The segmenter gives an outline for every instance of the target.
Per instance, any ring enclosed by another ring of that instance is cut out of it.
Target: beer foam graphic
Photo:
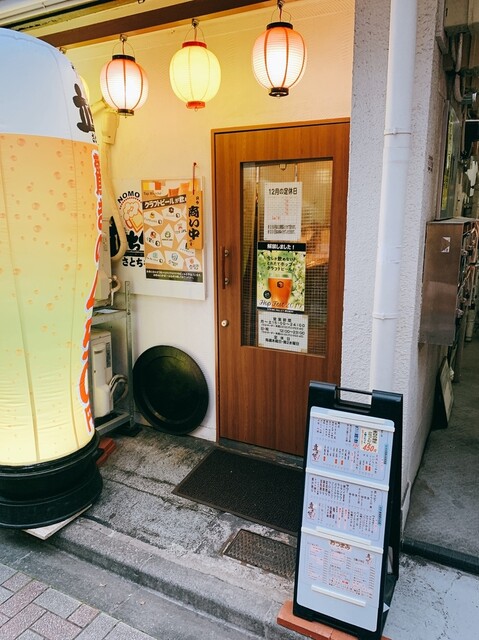
[[[9,300],[3,310],[6,331],[1,332],[2,397],[0,417],[1,442],[0,461],[13,463],[20,457],[25,460],[52,459],[76,450],[87,443],[92,435],[85,425],[85,407],[79,396],[79,387],[84,364],[82,343],[85,336],[85,326],[92,311],[86,308],[96,271],[94,252],[98,234],[95,199],[85,196],[95,190],[92,168],[92,147],[82,143],[41,137],[2,135],[0,139],[0,160],[2,167],[9,166],[8,191],[3,198],[8,214],[0,212],[0,270],[2,282],[2,299]],[[32,167],[26,181],[25,174],[27,164]]]
[[[0,54],[10,62],[0,68],[0,105],[0,289],[3,319],[0,337],[0,465],[27,465],[57,459],[81,449],[92,439],[94,432],[89,403],[86,372],[101,217],[101,184],[98,155],[89,109],[78,86],[78,77],[65,56],[33,38],[0,30]]]

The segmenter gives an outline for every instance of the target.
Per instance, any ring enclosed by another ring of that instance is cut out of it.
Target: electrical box
[[[113,410],[113,406],[110,385],[113,376],[112,367],[112,353],[111,332],[104,330],[98,330],[92,329],[90,343],[90,362],[93,417],[96,419],[109,414]]]
[[[444,11],[444,29],[448,35],[452,35],[456,33],[473,31],[479,27],[479,0],[445,0]]]
[[[444,13],[444,28],[448,35],[459,32],[468,30],[468,18],[469,0],[445,0]]]
[[[470,218],[459,217],[427,223],[423,281],[423,293],[420,332],[420,342],[450,346],[454,343],[459,323],[473,301],[472,297],[477,257],[478,231],[478,221]]]

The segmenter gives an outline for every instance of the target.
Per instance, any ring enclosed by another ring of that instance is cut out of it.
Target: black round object
[[[102,479],[96,463],[98,456],[99,436],[97,432],[86,446],[74,453],[59,459],[42,463],[13,467],[0,465],[0,528],[37,528],[60,522],[74,515],[92,504],[100,495],[102,488]]]
[[[135,401],[139,410],[152,426],[162,431],[178,435],[183,435],[191,432],[199,426],[206,413],[208,405],[208,390],[205,378],[197,363],[187,354],[178,348],[167,346],[155,346],[142,353],[137,360],[133,369],[133,388]]]

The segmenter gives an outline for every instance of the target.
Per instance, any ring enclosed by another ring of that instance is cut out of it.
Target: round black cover
[[[208,405],[208,390],[205,378],[197,363],[187,354],[178,348],[167,346],[156,346],[148,349],[139,356],[133,368],[133,388],[135,401],[138,409],[151,425],[161,431],[179,435],[187,434],[199,426],[206,413]]]

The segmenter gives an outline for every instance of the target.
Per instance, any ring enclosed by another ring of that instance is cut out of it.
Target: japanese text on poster
[[[394,429],[389,421],[378,418],[376,423],[359,418],[354,414],[349,417],[347,413],[337,414],[333,411],[316,409],[311,411],[310,422],[310,435],[308,447],[308,465],[311,469],[319,472],[321,469],[340,472],[351,477],[362,478],[378,482],[383,482],[388,478],[392,448],[392,442]]]
[[[296,241],[300,239],[301,233],[302,189],[302,182],[269,182],[265,183],[264,200],[264,239],[270,241]]]
[[[200,250],[203,248],[203,229],[202,216],[203,212],[202,205],[202,195],[201,191],[196,190],[192,193],[187,193],[188,239],[187,245],[189,249]]]
[[[272,313],[266,311],[260,311],[258,314],[258,346],[283,350],[306,353],[308,344],[308,319],[307,315],[297,314]]]
[[[136,274],[141,273],[141,277],[145,277],[143,271],[144,263],[143,224],[143,216],[141,202],[141,195],[138,189],[125,189],[122,193],[117,196],[117,205],[121,220],[123,224],[127,242],[126,250],[121,260],[122,266],[128,269],[129,273],[123,278],[133,282]]]
[[[306,510],[303,516],[303,524],[308,527],[316,527],[333,531],[346,533],[365,540],[378,542],[382,536],[383,528],[387,505],[387,492],[375,487],[370,487],[329,477],[312,474],[307,475],[305,489],[305,498]]]
[[[331,595],[335,592],[339,595],[343,594],[350,597],[350,601],[359,603],[370,601],[376,596],[379,589],[379,580],[381,572],[381,555],[360,547],[353,546],[345,542],[333,539],[309,536],[305,536],[305,552],[303,556],[303,568],[304,574],[312,583],[312,591],[321,592]]]
[[[156,181],[142,180],[142,205],[143,213],[146,278],[184,282],[203,282],[202,251],[190,246],[188,205],[191,201],[196,208],[196,219],[201,220],[201,193],[197,184],[194,195],[192,194],[193,188],[191,181],[171,180],[162,180]],[[195,242],[200,236],[195,235]]]
[[[281,310],[296,312],[300,313],[304,311],[306,260],[306,245],[302,243],[285,243],[259,242],[257,249],[257,307],[274,311]]]

